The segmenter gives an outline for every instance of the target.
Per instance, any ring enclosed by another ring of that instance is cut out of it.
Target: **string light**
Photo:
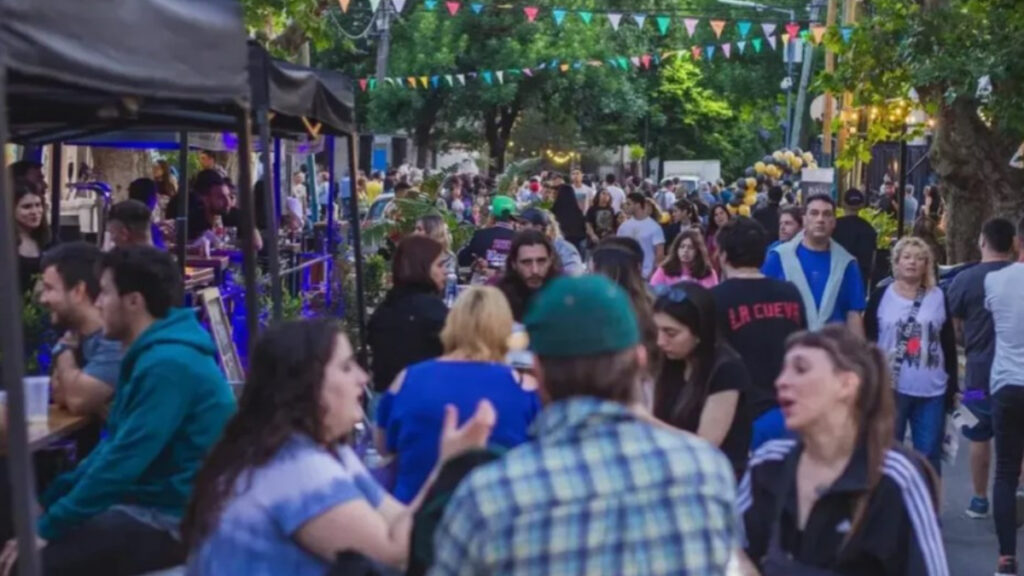
[[[548,149],[546,153],[547,158],[556,164],[564,164],[569,162],[575,158],[579,158],[579,154],[572,152],[563,153]]]

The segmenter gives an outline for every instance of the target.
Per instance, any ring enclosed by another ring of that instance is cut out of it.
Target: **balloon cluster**
[[[741,202],[737,205],[730,205],[729,209],[732,213],[746,216],[750,214],[751,207],[757,203],[757,190],[759,186],[764,185],[770,186],[777,182],[797,175],[805,168],[817,168],[818,166],[812,154],[797,148],[792,150],[784,149],[778,150],[759,161],[745,171],[744,177],[737,180],[735,187],[737,196],[742,194]]]

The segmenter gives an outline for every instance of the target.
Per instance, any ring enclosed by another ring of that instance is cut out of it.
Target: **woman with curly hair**
[[[654,286],[670,286],[684,281],[697,283],[706,288],[710,288],[718,284],[718,277],[713,267],[700,230],[695,228],[689,228],[681,232],[672,243],[667,257],[651,277],[650,284]]]
[[[339,326],[326,319],[279,324],[261,336],[253,352],[251,371],[239,403],[239,409],[198,474],[190,506],[181,527],[190,552],[189,573],[199,575],[276,574],[323,575],[340,552],[353,551],[381,563],[399,567],[407,560],[412,518],[433,480],[408,507],[386,494],[344,441],[365,417],[361,403],[368,376],[356,362],[351,345]],[[496,419],[492,405],[482,401],[474,416],[456,430],[457,410],[446,405],[441,429],[439,465],[462,450],[484,446]]]

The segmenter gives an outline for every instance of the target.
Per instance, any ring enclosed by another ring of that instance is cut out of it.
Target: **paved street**
[[[994,525],[991,517],[981,520],[969,519],[964,512],[972,495],[968,458],[968,445],[962,438],[956,466],[944,468],[944,495],[941,521],[952,576],[966,576],[989,575],[994,572],[997,555],[997,545]],[[1018,551],[1024,551],[1024,531],[1019,531],[1018,536]]]

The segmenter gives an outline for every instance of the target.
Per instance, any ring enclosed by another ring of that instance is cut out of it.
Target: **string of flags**
[[[480,2],[464,2],[460,0],[422,0],[424,9],[428,11],[445,11],[451,18],[468,11],[476,15],[495,10],[521,10],[528,23],[537,23],[542,15],[550,15],[556,26],[561,27],[571,17],[588,26],[603,19],[617,33],[625,22],[630,22],[641,30],[651,21],[661,35],[667,35],[673,24],[682,25],[691,39],[697,33],[702,23],[706,23],[719,40],[729,24],[734,25],[740,39],[746,41],[753,31],[755,22],[748,20],[735,20],[686,16],[678,17],[669,13],[636,11],[624,12],[539,7],[535,5],[517,6],[508,4],[486,5]],[[813,38],[815,44],[820,44],[827,29],[824,25],[815,23],[803,27],[794,21],[783,25],[789,38],[800,37],[803,42]],[[772,37],[779,25],[774,22],[759,22],[764,39]],[[849,42],[852,35],[852,27],[846,26],[838,28],[844,42]],[[407,0],[391,0],[394,10],[401,15],[407,4]],[[339,0],[342,11],[347,13],[351,0]],[[369,0],[372,12],[377,10],[382,0]],[[595,19],[599,14],[602,18]]]
[[[449,87],[465,87],[471,82],[481,82],[486,85],[503,85],[508,80],[518,77],[530,77],[543,72],[555,72],[566,73],[589,67],[608,67],[627,71],[632,69],[647,70],[674,57],[689,57],[696,61],[704,60],[711,61],[718,55],[728,60],[750,52],[754,54],[763,52],[765,46],[776,51],[780,37],[785,47],[792,39],[788,32],[738,41],[706,45],[633,56],[620,56],[599,60],[553,60],[530,67],[495,70],[480,70],[447,74],[396,76],[384,78],[383,87],[418,89],[438,89],[445,85]],[[359,78],[359,86],[363,92],[372,91],[382,87],[376,77]],[[809,37],[817,44],[821,42],[822,35]],[[803,39],[807,36],[798,35]]]

